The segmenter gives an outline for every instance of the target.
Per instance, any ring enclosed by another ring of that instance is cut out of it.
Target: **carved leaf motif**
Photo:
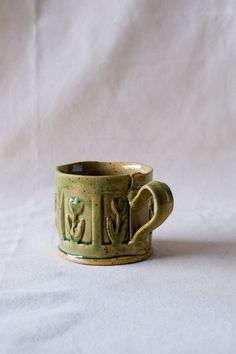
[[[66,231],[67,239],[68,239],[73,242],[79,243],[82,239],[83,235],[84,235],[86,222],[84,218],[80,217],[83,211],[84,207],[84,202],[79,200],[77,197],[71,197],[69,200],[68,206],[69,212],[66,219]]]
[[[106,225],[107,233],[110,239],[113,244],[122,243],[127,241],[128,221],[128,204],[127,200],[123,200],[122,198],[117,199],[119,200],[112,199],[111,204],[111,212],[110,216],[106,218]],[[129,239],[129,234],[128,237]]]
[[[74,233],[73,240],[77,242],[80,242],[84,234],[85,228],[85,219],[83,218],[81,218],[74,230]]]
[[[108,217],[107,216],[106,221],[107,230],[110,240],[113,241],[113,236],[115,233],[112,220]]]

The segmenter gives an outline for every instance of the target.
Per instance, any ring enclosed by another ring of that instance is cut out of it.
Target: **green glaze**
[[[56,172],[56,180],[57,188],[55,196],[56,216],[56,223],[60,236],[59,250],[62,255],[68,259],[76,262],[90,264],[115,264],[135,262],[148,257],[151,252],[151,235],[153,230],[163,223],[170,214],[173,208],[173,196],[168,186],[164,183],[157,181],[152,181],[152,168],[144,164],[129,162],[105,162],[85,161],[57,167]]]

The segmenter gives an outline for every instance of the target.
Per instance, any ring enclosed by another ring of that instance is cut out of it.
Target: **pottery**
[[[151,255],[151,249],[152,231],[164,222],[173,210],[173,198],[170,188],[164,183],[152,180],[153,171],[151,167],[141,163],[127,162],[111,162],[83,161],[56,167],[56,190],[55,197],[56,223],[60,236],[59,253],[70,261],[86,264],[108,265],[130,263],[140,261]]]

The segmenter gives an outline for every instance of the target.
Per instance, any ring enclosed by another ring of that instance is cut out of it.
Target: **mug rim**
[[[131,176],[137,174],[139,174],[143,176],[147,176],[153,174],[153,168],[149,165],[143,163],[130,161],[102,161],[84,160],[86,161],[81,161],[69,163],[62,165],[56,166],[56,174],[61,176],[68,177],[96,179],[109,178],[114,178],[127,176]],[[62,170],[72,168],[77,165],[78,166],[83,164],[87,165],[92,164],[98,165],[115,166],[127,171],[126,173],[121,173],[116,170],[113,171],[116,173],[97,175],[87,174],[71,173],[71,171],[67,172]]]

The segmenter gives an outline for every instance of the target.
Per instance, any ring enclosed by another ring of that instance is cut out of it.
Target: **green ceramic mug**
[[[67,259],[79,263],[108,265],[129,263],[143,260],[151,254],[151,239],[152,231],[164,222],[173,210],[173,198],[170,188],[164,183],[152,180],[153,171],[151,167],[140,163],[128,162],[108,162],[86,161],[56,167],[56,192],[55,196],[56,216],[56,223],[60,236],[59,252]]]

